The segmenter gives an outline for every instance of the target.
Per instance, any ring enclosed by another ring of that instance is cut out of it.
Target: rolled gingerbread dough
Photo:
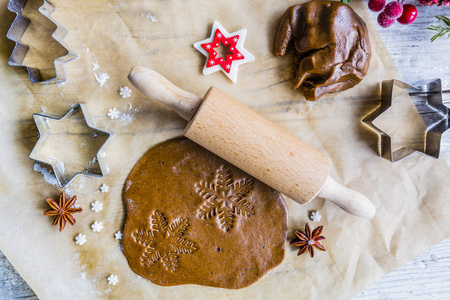
[[[131,269],[139,275],[157,284],[167,286],[186,284],[195,284],[234,289],[245,287],[255,282],[271,269],[281,263],[284,257],[287,232],[287,208],[281,194],[191,141],[184,138],[167,141],[158,145],[145,154],[132,171],[126,181],[123,193],[127,208],[127,217],[124,229],[123,248]]]

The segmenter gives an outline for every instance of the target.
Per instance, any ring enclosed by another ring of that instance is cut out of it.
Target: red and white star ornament
[[[243,47],[247,31],[247,29],[243,29],[229,34],[218,21],[214,21],[211,36],[210,38],[200,41],[193,45],[196,49],[207,57],[203,70],[204,76],[221,70],[231,81],[236,82],[238,69],[239,65],[255,60],[255,57]],[[225,58],[221,57],[217,57],[217,48],[222,47],[228,47],[229,53]]]

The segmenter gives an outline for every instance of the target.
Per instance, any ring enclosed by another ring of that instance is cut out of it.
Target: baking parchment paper
[[[0,55],[0,248],[40,299],[141,299],[211,298],[220,299],[294,297],[309,299],[327,298],[344,299],[356,294],[388,272],[404,264],[432,245],[450,236],[450,219],[446,214],[450,207],[450,173],[446,162],[415,154],[394,165],[377,154],[377,135],[359,121],[379,105],[380,80],[399,78],[392,60],[378,36],[363,1],[352,1],[350,5],[362,16],[369,28],[373,54],[368,76],[354,89],[324,97],[316,102],[306,102],[300,93],[292,89],[292,56],[277,59],[272,53],[277,24],[286,8],[300,1],[185,1],[103,1],[52,1],[57,8],[52,16],[69,30],[65,40],[81,56],[66,65],[69,79],[65,84],[53,85],[31,84],[24,69],[7,66],[7,61],[14,44],[4,37],[15,15],[6,10],[7,0],[2,0],[0,7]],[[122,189],[126,178],[134,165],[147,150],[158,143],[181,135],[186,122],[165,106],[144,97],[125,79],[133,64],[151,67],[185,90],[202,96],[211,85],[215,85],[329,156],[333,160],[332,176],[340,182],[367,195],[377,207],[377,216],[372,220],[360,219],[347,214],[331,203],[318,199],[302,206],[286,198],[289,208],[289,240],[293,238],[292,230],[303,229],[310,211],[319,210],[323,217],[319,224],[324,226],[326,252],[317,253],[313,260],[306,255],[296,257],[297,250],[288,244],[284,262],[248,288],[231,290],[193,285],[161,287],[140,278],[131,271],[113,233],[123,228],[125,217]],[[40,173],[33,171],[34,162],[27,158],[37,139],[37,131],[32,118],[33,113],[45,111],[61,115],[78,102],[88,103],[98,127],[116,131],[116,135],[105,154],[110,173],[104,178],[78,176],[66,189],[67,193],[76,194],[84,211],[76,216],[77,223],[60,233],[42,213],[47,207],[44,199],[58,196],[60,189],[46,182]],[[208,37],[214,20],[218,20],[230,33],[246,27],[248,32],[244,46],[257,58],[254,62],[239,66],[238,82],[234,84],[219,72],[205,77],[201,73],[205,58],[192,47],[193,43]],[[37,21],[23,37],[34,48],[27,62],[45,68],[54,58],[41,59],[49,51],[54,56],[65,52],[49,39],[50,31],[42,32]],[[420,123],[415,115],[407,114],[403,120],[394,114],[382,119],[393,131]],[[88,205],[95,200],[102,201],[104,209],[98,213],[91,211]],[[130,98],[122,99],[117,91],[125,85],[133,90]],[[102,221],[105,228],[99,233],[92,232],[90,226],[95,220]],[[75,245],[74,238],[79,232],[87,235],[87,242],[81,246]],[[107,116],[108,108],[116,107],[121,113],[118,119],[112,120]],[[120,281],[116,286],[108,285],[106,278],[115,273]],[[98,187],[104,183],[109,186],[109,193],[101,193]]]

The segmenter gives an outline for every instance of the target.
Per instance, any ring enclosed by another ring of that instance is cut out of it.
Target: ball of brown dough
[[[358,84],[366,75],[370,64],[371,50],[367,27],[362,19],[355,13],[351,7],[340,2],[328,1],[312,1],[307,3],[293,6],[287,9],[283,16],[278,29],[275,44],[275,54],[279,57],[284,56],[287,51],[292,48],[295,52],[295,61],[297,69],[293,88],[300,89],[307,100],[316,100],[325,94],[346,90]]]

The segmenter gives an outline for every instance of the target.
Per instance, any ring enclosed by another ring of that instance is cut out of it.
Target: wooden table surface
[[[450,38],[441,38],[431,44],[430,39],[433,33],[425,28],[429,25],[437,23],[434,15],[445,15],[450,17],[450,7],[418,7],[419,16],[413,24],[405,26],[398,23],[385,30],[377,25],[378,32],[389,51],[404,81],[414,83],[422,79],[441,78],[443,83],[444,97],[444,103],[450,107]],[[359,295],[354,299],[450,299],[450,238],[434,246],[406,265],[388,274]],[[32,290],[11,265],[0,250],[0,299],[37,299]],[[443,135],[441,147],[441,154],[450,166],[450,130]],[[376,14],[372,13],[372,18],[376,23]],[[405,1],[410,4],[417,1]]]

